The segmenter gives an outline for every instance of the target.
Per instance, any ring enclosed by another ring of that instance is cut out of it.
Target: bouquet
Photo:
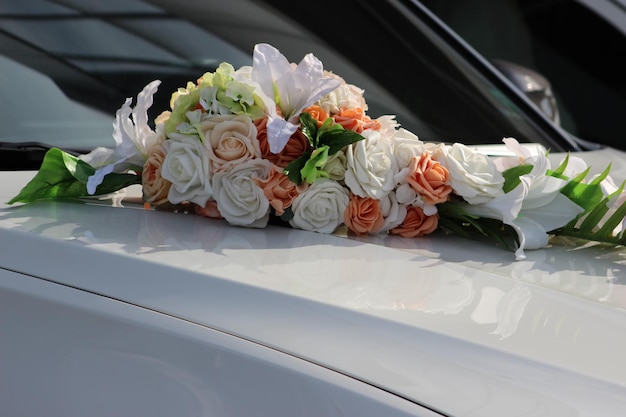
[[[147,114],[160,82],[152,81],[139,94],[134,108],[130,97],[116,113],[113,135],[116,148],[98,148],[78,158],[55,148],[49,150],[37,175],[9,203],[29,203],[39,199],[70,198],[112,194],[134,184],[141,184],[146,207],[174,211],[192,212],[208,217],[225,219],[230,225],[261,228],[273,221],[312,232],[331,233],[344,226],[354,235],[392,234],[414,239],[440,230],[469,237],[480,236],[494,239],[514,251],[518,259],[524,258],[524,250],[546,246],[550,234],[579,237],[623,245],[623,220],[626,213],[623,190],[611,181],[608,167],[603,174],[587,181],[588,168],[580,158],[569,157],[553,170],[545,154],[520,145],[514,138],[502,139],[514,156],[492,159],[460,143],[424,143],[415,134],[401,127],[392,115],[370,119],[362,90],[323,68],[322,62],[309,53],[297,65],[289,62],[275,47],[260,43],[254,48],[253,65],[235,69],[227,62],[173,93],[169,109],[150,123]]]

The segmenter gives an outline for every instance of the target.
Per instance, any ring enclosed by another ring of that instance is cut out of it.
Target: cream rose
[[[335,181],[327,179],[320,179],[313,183],[306,191],[301,194],[293,201],[292,208],[294,216],[290,222],[291,226],[295,228],[322,233],[331,233],[343,222],[344,214],[349,203],[349,194],[347,190]]]
[[[437,158],[440,163],[448,169],[450,175],[449,182],[456,194],[462,197],[470,204],[478,204],[485,203],[497,196],[503,194],[502,188],[504,183],[504,178],[492,160],[486,156],[475,151],[464,145],[456,142],[455,144],[444,148],[444,152]]]
[[[354,194],[363,197],[368,196],[375,199],[380,199],[394,189],[396,183],[394,178],[398,171],[398,167],[393,152],[391,141],[377,131],[373,130],[366,130],[361,134],[366,138],[346,148],[346,154],[347,168],[345,176],[345,183]]]
[[[248,115],[230,115],[214,115],[205,120],[201,123],[200,128],[205,140],[205,145],[208,150],[211,163],[211,169],[213,173],[229,169],[233,166],[238,165],[248,160],[261,157],[261,150],[257,136],[257,128]]]
[[[172,183],[168,195],[168,200],[175,205],[187,201],[203,206],[212,195],[212,189],[209,168],[209,159],[207,150],[197,136],[190,136],[173,133],[163,144],[166,154],[161,169],[161,176]]]
[[[144,201],[157,206],[167,203],[168,201],[167,197],[172,183],[161,176],[161,168],[166,156],[166,152],[161,143],[151,148],[142,171],[142,189]]]
[[[269,161],[261,159],[252,159],[238,165],[227,171],[221,171],[214,174],[213,183],[214,196],[220,214],[232,225],[262,228],[266,226],[269,219],[269,201],[264,192],[255,182],[254,178],[263,179],[268,179],[272,165]]]
[[[343,181],[345,177],[346,169],[346,157],[344,152],[340,150],[332,155],[328,157],[328,158],[322,169],[324,171],[328,174],[329,178],[336,181]]]

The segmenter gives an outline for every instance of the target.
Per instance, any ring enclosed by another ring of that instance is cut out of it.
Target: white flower
[[[167,199],[173,204],[177,204],[188,201],[204,206],[212,196],[211,178],[210,177],[208,152],[197,136],[190,136],[172,133],[169,139],[163,143],[166,153],[161,169],[161,176],[172,183]]]
[[[227,171],[222,171],[214,174],[213,181],[214,198],[217,202],[219,213],[232,225],[262,228],[266,226],[269,219],[270,204],[262,189],[254,182],[253,178],[267,179],[272,165],[268,160],[260,159],[252,159],[233,167]]]
[[[383,227],[379,231],[379,233],[387,232],[399,225],[404,221],[407,213],[407,209],[405,205],[399,204],[395,192],[389,192],[386,196],[379,200],[379,203],[381,211],[385,220]]]
[[[396,131],[392,137],[393,145],[393,151],[399,167],[401,169],[408,166],[413,157],[422,155],[426,148],[423,142],[414,134],[406,129],[401,128]]]
[[[368,109],[367,105],[363,96],[364,91],[361,89],[351,84],[346,83],[342,78],[334,74],[328,72],[324,72],[327,76],[338,79],[341,83],[338,87],[322,97],[316,104],[328,113],[330,114],[337,113],[343,109],[347,109],[360,108],[365,111]]]
[[[485,155],[479,153],[460,143],[456,143],[451,146],[446,146],[441,156],[437,159],[441,164],[447,168],[450,174],[450,184],[456,194],[462,197],[470,204],[477,204],[484,203],[503,193],[502,188],[504,184],[504,177],[490,158]]]
[[[154,131],[149,127],[147,112],[153,102],[153,97],[161,82],[157,80],[150,83],[139,93],[135,108],[131,109],[132,98],[127,98],[124,104],[116,113],[113,136],[116,145],[115,150],[99,147],[80,158],[98,169],[94,174],[88,178],[87,187],[88,193],[92,195],[96,192],[97,186],[101,184],[106,175],[113,172],[120,173],[133,169],[140,171],[152,146],[163,141],[164,136],[161,130]]]
[[[482,217],[498,219],[514,228],[519,238],[519,246],[515,253],[517,259],[525,259],[524,249],[535,249],[543,247],[547,244],[548,240],[547,232],[557,229],[565,225],[584,210],[559,192],[568,182],[545,174],[551,165],[544,154],[539,153],[533,154],[518,144],[516,140],[507,137],[504,144],[517,154],[517,163],[532,163],[533,167],[531,173],[520,176],[520,184],[508,193],[500,195],[485,203],[465,206],[466,212]],[[510,159],[495,161],[503,166],[513,166]]]
[[[352,192],[361,197],[370,197],[376,199],[380,199],[394,189],[396,182],[394,178],[398,171],[398,167],[394,155],[391,141],[374,130],[367,130],[361,133],[365,139],[357,142],[346,148],[347,168],[345,176],[345,182]]]
[[[409,169],[405,168],[398,173],[396,177],[398,184],[397,188],[395,192],[397,201],[401,204],[406,205],[411,205],[419,207],[423,207],[424,203],[422,199],[412,186],[408,183],[407,178],[408,173]]]
[[[256,44],[253,55],[253,65],[249,74],[250,80],[245,80],[248,73],[244,70],[233,75],[243,82],[252,82],[258,87],[257,92],[263,101],[268,112],[267,133],[271,153],[279,153],[284,147],[288,140],[298,127],[298,119],[301,112],[322,97],[339,86],[340,79],[324,76],[322,62],[311,54],[307,54],[297,66],[292,66],[286,58],[275,48],[267,44]],[[280,110],[280,116],[276,110],[277,105]]]
[[[332,233],[337,227],[343,223],[344,215],[346,209],[349,203],[349,195],[347,190],[335,181],[326,179],[320,179],[315,182],[304,192],[295,199],[292,205],[294,216],[290,222],[291,226],[295,228],[322,233]]]

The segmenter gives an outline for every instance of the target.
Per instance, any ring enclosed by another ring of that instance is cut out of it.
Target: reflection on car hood
[[[564,240],[550,248],[528,252],[526,261],[515,261],[512,253],[483,243],[446,236],[411,239],[388,237],[349,238],[275,227],[260,230],[232,227],[221,221],[195,216],[143,210],[139,205],[120,208],[88,203],[41,202],[30,205],[0,208],[0,267],[84,289],[215,328],[315,362],[437,409],[447,408],[454,415],[496,415],[507,400],[524,416],[615,415],[626,394],[626,374],[622,352],[626,351],[626,252],[621,248]],[[2,172],[0,198],[5,203],[33,176],[34,172]]]

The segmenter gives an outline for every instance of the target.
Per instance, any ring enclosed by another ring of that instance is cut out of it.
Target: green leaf
[[[39,170],[35,176],[8,204],[13,204],[17,202],[28,203],[38,200],[83,197],[89,195],[86,188],[87,179],[95,173],[95,168],[79,158],[57,148],[51,148],[46,154]],[[119,174],[115,173],[106,175],[102,183],[97,187],[96,194],[106,194],[117,191],[129,185],[136,184],[141,184],[141,176],[133,174]]]
[[[563,179],[568,179],[564,176],[564,172],[569,162],[569,155],[570,157],[569,151],[561,164],[556,170],[552,171],[548,171],[548,175],[550,175]]]
[[[603,223],[602,221],[609,211],[608,203],[612,198],[621,194],[625,188],[623,183],[618,190],[598,202],[586,212],[578,216],[565,226],[554,233],[559,236],[574,237],[599,242],[622,245],[626,244],[626,236],[623,234],[616,236],[612,231],[626,218],[626,202],[619,206]]]
[[[467,213],[461,205],[453,203],[445,203],[437,206],[439,214],[439,228],[466,238],[477,240],[491,239],[496,244],[514,252],[519,242],[519,237],[513,228],[504,224],[500,220],[478,217]]]
[[[29,203],[37,200],[48,199],[76,197],[87,195],[86,185],[86,181],[81,181],[74,176],[75,173],[82,179],[88,168],[81,164],[87,165],[94,172],[96,171],[83,161],[57,148],[53,148],[47,151],[41,166],[38,172],[32,180],[21,190],[19,194],[8,202],[9,205],[18,202]]]
[[[346,146],[355,143],[364,139],[364,137],[353,131],[345,129],[339,125],[334,125],[340,128],[327,131],[322,134],[319,141],[320,146],[328,146],[329,148],[328,154],[331,155],[335,154]]]
[[[300,114],[299,118],[301,125],[301,130],[304,135],[308,138],[310,143],[312,147],[317,148],[317,138],[318,132],[317,121],[308,113],[304,112]]]
[[[328,146],[323,146],[319,148],[312,151],[310,158],[306,162],[303,167],[300,171],[302,180],[310,184],[320,177],[328,177],[327,172],[320,170],[326,163],[328,159]]]
[[[503,187],[503,192],[507,193],[512,190],[519,185],[521,181],[519,176],[525,175],[531,172],[534,167],[530,164],[521,164],[503,171],[502,173],[505,180]]]
[[[301,130],[309,140],[310,144],[315,149],[325,146],[329,146],[328,155],[332,155],[346,146],[364,139],[364,137],[353,131],[345,129],[340,125],[334,122],[332,118],[327,118],[322,125],[318,128],[316,120],[308,113],[302,113],[300,116]]]
[[[604,199],[604,196],[601,188],[599,184],[590,184],[578,183],[571,181],[561,190],[561,193],[577,204],[582,207],[587,211],[593,209],[598,203]]]
[[[96,188],[95,195],[102,195],[112,193],[118,191],[131,185],[142,184],[142,179],[141,175],[126,173],[110,173],[105,176],[102,183]]]
[[[289,180],[297,185],[302,183],[301,171],[304,167],[306,163],[309,159],[312,153],[312,150],[305,150],[302,155],[295,160],[291,162],[284,168],[283,173],[288,176]]]

